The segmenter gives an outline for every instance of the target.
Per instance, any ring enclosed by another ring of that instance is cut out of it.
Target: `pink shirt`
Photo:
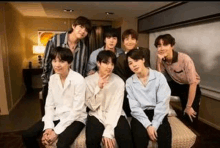
[[[172,63],[167,63],[166,61],[162,61],[162,64],[160,64],[161,72],[165,72],[166,71],[174,81],[180,84],[190,84],[195,83],[199,84],[200,82],[200,77],[196,71],[193,61],[187,54],[179,52],[173,51],[173,58]]]

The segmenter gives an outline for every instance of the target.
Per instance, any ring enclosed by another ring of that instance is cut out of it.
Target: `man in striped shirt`
[[[44,55],[43,66],[43,73],[41,77],[43,82],[43,98],[45,101],[46,97],[48,88],[48,84],[49,78],[54,72],[52,68],[51,59],[50,54],[52,49],[59,46],[63,47],[68,48],[72,51],[73,55],[73,61],[71,64],[71,69],[79,73],[83,76],[85,76],[86,69],[87,63],[89,56],[89,50],[85,43],[84,39],[90,32],[92,27],[91,22],[90,20],[85,17],[81,16],[77,17],[72,25],[72,26],[71,30],[64,33],[54,35],[47,43]]]

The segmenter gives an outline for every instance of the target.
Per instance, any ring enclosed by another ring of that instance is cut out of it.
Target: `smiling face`
[[[99,68],[99,73],[102,75],[110,75],[112,72],[114,68],[114,63],[112,63],[112,59],[110,58],[109,58],[107,63],[101,62],[97,62],[97,64]]]
[[[144,64],[145,60],[143,59],[138,59],[136,60],[129,57],[128,58],[128,63],[129,67],[131,70],[132,71],[136,74],[139,74],[144,70],[145,66]]]
[[[105,48],[106,50],[110,50],[115,49],[115,47],[117,43],[117,37],[106,37],[105,40]]]
[[[157,48],[158,54],[163,55],[165,56],[163,57],[166,57],[171,54],[172,54],[172,51],[174,48],[175,47],[170,45],[172,44],[164,44],[164,42],[161,38],[159,41],[159,45],[158,43]]]
[[[124,45],[126,49],[126,51],[130,51],[130,50],[135,48],[137,45],[137,41],[134,37],[133,39],[131,34],[126,37],[125,38],[123,42]]]
[[[67,75],[69,70],[70,64],[67,63],[69,62],[60,59],[59,56],[56,56],[56,58],[52,60],[52,65],[55,72],[56,73],[60,75]]]
[[[84,26],[80,25],[75,25],[77,26],[72,26],[73,30],[73,34],[79,39],[81,39],[85,38],[88,34],[88,32]]]

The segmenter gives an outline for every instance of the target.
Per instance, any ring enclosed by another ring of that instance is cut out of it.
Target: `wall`
[[[183,52],[188,54],[193,60],[197,71],[201,78],[200,86],[202,87],[202,91],[203,97],[201,102],[200,113],[199,118],[204,121],[215,127],[220,127],[220,119],[218,114],[216,113],[220,112],[220,91],[219,93],[220,87],[219,83],[220,77],[220,49],[219,51],[220,44],[219,40],[220,36],[220,20],[210,22],[206,22],[194,25],[162,31],[158,32],[150,33],[149,44],[150,42],[151,55],[151,59],[152,67],[155,68],[156,49],[154,46],[154,42],[157,36],[161,34],[170,33],[176,40],[175,50]]]
[[[2,49],[3,60],[4,74],[5,86],[7,102],[8,107],[7,105],[9,111],[13,109],[23,96],[25,92],[25,88],[23,84],[22,69],[22,64],[23,60],[25,57],[24,48],[25,50],[25,39],[24,41],[25,34],[23,16],[9,4],[7,4],[7,3],[3,5],[4,11],[0,13],[2,13],[3,14],[4,20],[3,24],[5,24],[2,29],[3,29],[5,36],[4,41],[5,45]]]

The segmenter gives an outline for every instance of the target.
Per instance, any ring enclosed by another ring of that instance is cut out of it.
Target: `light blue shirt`
[[[96,66],[96,60],[97,56],[100,51],[104,50],[104,46],[102,47],[97,49],[92,52],[89,58],[89,61],[87,65],[86,74],[91,70],[93,70]],[[114,48],[116,49],[116,57],[119,57],[120,54],[124,53],[124,50],[120,48],[116,48],[118,47]]]
[[[131,115],[139,121],[146,129],[149,125],[153,124],[151,125],[157,130],[166,114],[168,114],[169,110],[169,106],[171,91],[166,79],[164,75],[161,73],[155,70],[153,70],[149,68],[149,78],[148,83],[145,87],[138,78],[136,74],[134,74],[126,80],[126,90],[128,94],[127,97],[128,97],[131,110]],[[147,109],[154,109],[154,114],[152,122],[151,122],[147,116],[143,111]]]

